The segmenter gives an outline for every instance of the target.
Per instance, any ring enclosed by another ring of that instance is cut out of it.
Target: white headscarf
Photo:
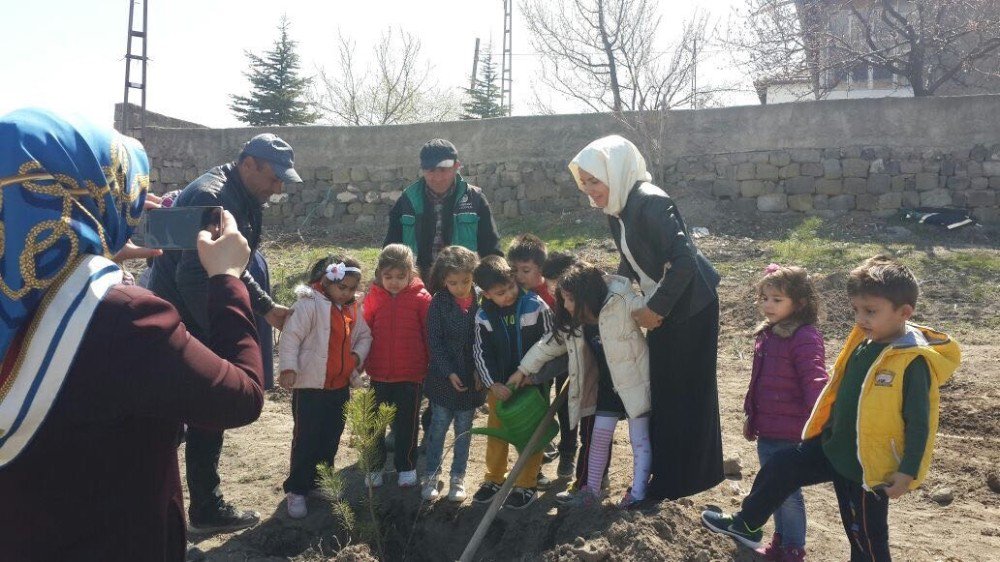
[[[625,205],[629,193],[637,181],[651,181],[652,177],[647,171],[645,160],[633,143],[618,135],[611,135],[593,141],[573,158],[568,167],[581,191],[585,191],[581,185],[579,173],[581,169],[591,174],[609,187],[608,205],[602,210],[607,214],[617,216]],[[591,197],[590,201],[592,206],[597,207]]]

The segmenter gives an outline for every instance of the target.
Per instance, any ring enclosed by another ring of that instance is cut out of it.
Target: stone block
[[[939,176],[935,173],[918,173],[915,177],[915,183],[917,191],[928,191],[936,189],[939,187]]]
[[[941,162],[939,171],[941,175],[947,176],[951,176],[955,174],[957,166],[954,160],[947,158]]]
[[[856,209],[862,211],[872,211],[877,208],[878,196],[873,194],[863,193],[856,196]]]
[[[777,193],[765,194],[757,198],[757,207],[759,211],[766,212],[778,212],[787,210],[788,206],[787,196],[785,194]]]
[[[739,181],[740,192],[744,198],[756,198],[764,193],[764,182],[757,180]]]
[[[314,168],[314,175],[317,180],[324,181],[329,181],[333,179],[332,170],[328,167],[323,166]]]
[[[878,194],[888,193],[891,188],[891,179],[889,175],[885,174],[873,174],[868,177],[867,188],[868,192]]]
[[[891,182],[891,190],[899,192],[910,190],[911,191],[915,190],[915,182],[912,176],[897,175],[899,176],[893,176]]]
[[[950,205],[952,202],[951,192],[945,189],[935,189],[928,191],[920,192],[920,203],[922,206],[941,207]]]
[[[332,171],[332,182],[340,184],[349,183],[351,182],[351,178],[350,169],[346,167],[341,167]]]
[[[195,167],[191,167],[186,169],[185,176],[185,181],[190,182],[199,177],[203,173]]]
[[[855,195],[843,195],[831,196],[828,203],[828,209],[836,211],[847,211],[855,208]]]
[[[150,182],[158,182],[160,179],[159,172],[159,168],[151,168],[150,171],[149,176]]]
[[[923,171],[923,163],[918,160],[905,160],[900,163],[900,169],[901,173],[906,174],[914,174],[919,173]]]
[[[821,159],[822,155],[821,151],[817,149],[793,149],[788,151],[793,162],[806,163],[819,163]]]
[[[788,152],[784,151],[774,151],[769,154],[769,163],[779,168],[787,166],[792,162],[791,156]]]
[[[877,209],[882,210],[894,210],[899,209],[902,203],[902,194],[900,193],[890,192],[892,193],[884,193],[878,196],[876,206]]]
[[[965,205],[972,207],[986,207],[993,206],[997,204],[996,192],[991,190],[985,191],[973,191],[965,192],[966,200]]]
[[[821,194],[813,195],[813,208],[816,210],[829,210],[829,196]]]
[[[841,160],[829,158],[822,161],[823,164],[824,176],[829,179],[837,179],[842,177],[842,173]]]
[[[755,164],[760,163],[768,163],[770,156],[770,152],[749,152],[748,155],[748,161]]]
[[[920,207],[920,193],[913,191],[906,191],[901,193],[902,200],[903,206],[908,207]]]
[[[867,180],[863,178],[846,178],[843,180],[844,188],[844,193],[853,194],[859,194],[867,192]]]
[[[163,183],[175,184],[186,183],[186,173],[184,169],[171,167],[163,167],[160,173],[160,181]]]
[[[779,178],[786,179],[796,177],[800,175],[800,165],[797,163],[793,163],[779,168]]]
[[[964,177],[953,176],[948,178],[946,184],[947,188],[952,190],[959,191],[965,190],[969,188],[970,184],[970,178]]]
[[[736,180],[753,180],[756,172],[755,165],[751,163],[742,163],[737,165],[736,170]]]
[[[815,178],[809,177],[796,177],[787,180],[784,182],[785,192],[790,195],[803,194],[811,194],[815,192]]]
[[[381,193],[374,191],[370,191],[365,193],[364,198],[365,203],[375,203],[379,201],[381,197]]]
[[[988,158],[990,154],[989,150],[985,146],[981,144],[976,144],[971,150],[969,156],[971,160],[978,162],[982,162]]]
[[[514,193],[512,188],[508,187],[497,187],[492,193],[490,198],[492,202],[501,203],[509,200],[513,198]]]
[[[968,177],[980,177],[985,175],[983,169],[982,162],[969,161],[966,166],[967,172]]]
[[[518,202],[513,200],[509,200],[504,203],[503,208],[503,213],[505,217],[510,218],[514,218],[518,216]]]
[[[505,171],[500,174],[500,185],[503,187],[516,187],[520,185],[522,180],[520,173],[515,171]]]
[[[972,211],[973,215],[983,223],[988,224],[1000,224],[1000,208],[996,207],[981,207],[979,208],[973,208]]]
[[[841,149],[837,148],[828,148],[822,150],[822,157],[824,160],[829,159],[835,159],[839,160],[843,155]]]
[[[988,176],[1000,176],[1000,161],[987,161],[982,163],[982,167],[983,175]]]
[[[380,194],[380,197],[383,202],[394,203],[402,196],[402,190],[392,190],[390,191],[385,191]]]
[[[990,182],[989,178],[985,177],[974,177],[970,179],[970,189],[975,190],[982,189],[986,189],[990,186]]]
[[[988,183],[989,187],[993,189],[1000,189],[1000,176],[991,176]]]
[[[778,168],[773,165],[765,163],[758,163],[756,166],[756,173],[755,175],[756,179],[767,180],[775,180],[779,179]]]
[[[319,200],[320,193],[316,188],[311,189],[303,190],[300,196],[300,201],[303,203],[314,203]]]
[[[336,197],[337,201],[341,203],[350,203],[358,201],[359,197],[356,193],[349,191],[344,191],[337,194]]]
[[[848,178],[852,177],[857,178],[862,178],[867,177],[870,164],[865,160],[858,158],[848,158],[842,161],[842,172],[844,177]]]
[[[740,186],[736,180],[721,179],[714,181],[711,192],[714,197],[721,198],[734,198],[740,195]]]
[[[824,174],[824,170],[822,164],[818,162],[806,162],[800,164],[800,174],[804,176],[817,177],[822,177]]]
[[[885,161],[881,157],[872,161],[869,166],[869,174],[881,174],[885,173]]]
[[[813,210],[813,195],[804,193],[802,194],[797,194],[789,195],[787,201],[788,207],[793,210],[803,212],[807,212]]]
[[[842,158],[853,159],[859,159],[862,155],[862,151],[861,147],[855,146],[850,147],[846,147],[841,150]]]
[[[820,178],[816,184],[816,192],[820,194],[829,195],[839,195],[843,193],[843,181],[840,179],[834,179]]]

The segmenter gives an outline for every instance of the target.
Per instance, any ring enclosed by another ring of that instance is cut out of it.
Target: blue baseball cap
[[[299,183],[303,181],[299,175],[294,169],[293,150],[289,144],[277,136],[271,133],[264,133],[254,137],[244,145],[241,155],[249,156],[268,161],[271,165],[277,177],[287,183]]]

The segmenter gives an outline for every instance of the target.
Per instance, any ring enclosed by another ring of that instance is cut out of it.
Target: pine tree
[[[481,73],[476,78],[474,88],[463,88],[468,97],[468,101],[462,104],[463,112],[460,119],[479,119],[505,116],[500,104],[501,92],[498,82],[499,78],[489,47],[480,57]]]
[[[296,42],[291,40],[288,33],[290,25],[286,16],[282,16],[278,29],[280,34],[272,50],[268,51],[261,57],[247,51],[246,55],[249,61],[250,71],[243,73],[250,81],[252,88],[249,97],[231,95],[232,102],[230,109],[240,121],[256,126],[308,125],[313,123],[320,117],[307,102],[302,101],[311,82],[311,78],[299,77],[299,57],[295,50]]]

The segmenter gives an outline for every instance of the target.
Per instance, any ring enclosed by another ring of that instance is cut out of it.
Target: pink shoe
[[[783,547],[783,552],[781,560],[783,562],[801,562],[805,560],[806,554],[804,548],[794,547]]]
[[[619,509],[626,510],[632,509],[639,505],[643,500],[634,497],[632,493],[632,489],[630,486],[626,491],[622,499],[618,502],[617,506]]]
[[[784,550],[781,545],[781,535],[778,533],[774,533],[770,543],[762,547],[754,550],[766,560],[774,562],[782,562],[784,559]]]

